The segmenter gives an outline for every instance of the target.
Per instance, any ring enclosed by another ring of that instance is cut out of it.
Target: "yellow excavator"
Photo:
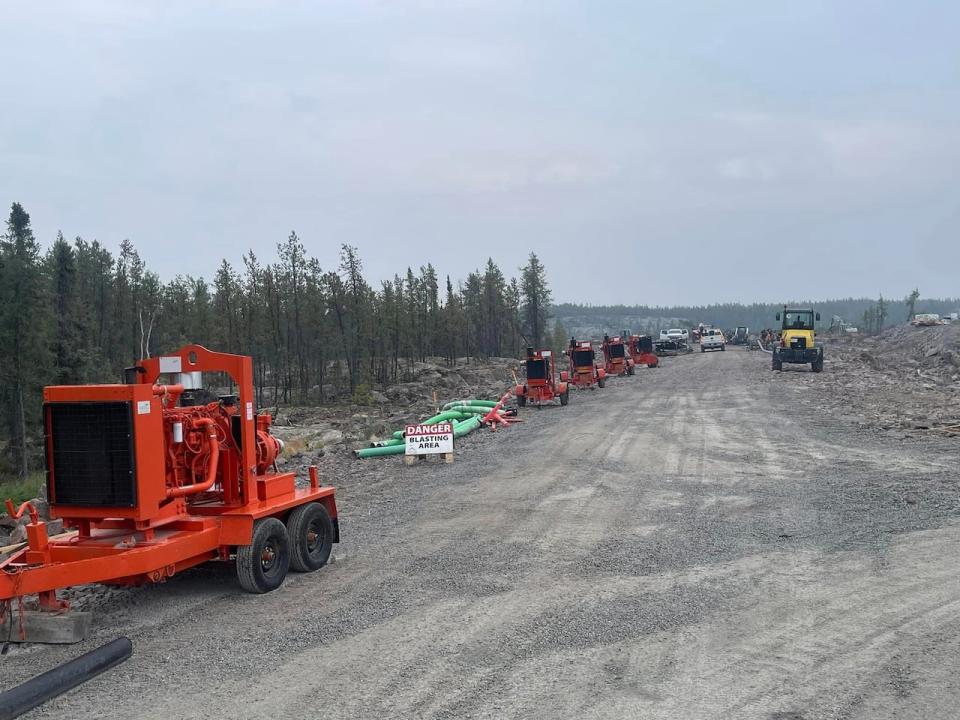
[[[784,306],[783,312],[776,315],[776,321],[782,321],[779,345],[774,346],[772,354],[772,370],[781,371],[784,364],[810,364],[813,372],[818,373],[822,371],[824,359],[822,346],[815,345],[815,322],[820,320],[820,314],[809,308],[791,308]]]

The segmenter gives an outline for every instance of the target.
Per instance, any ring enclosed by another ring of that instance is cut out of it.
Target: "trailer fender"
[[[567,392],[568,392],[568,383],[563,381],[558,384],[558,394],[562,395],[563,394]]]
[[[516,385],[514,391],[514,395],[519,396],[526,395],[526,387],[522,385]]]
[[[563,382],[568,382],[569,380],[569,373],[566,371],[561,371],[560,374],[560,380]]]
[[[598,379],[602,379],[606,377],[606,372],[604,368],[598,368],[597,371],[597,375]]]

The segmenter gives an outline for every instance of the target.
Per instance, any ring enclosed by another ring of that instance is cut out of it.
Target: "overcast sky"
[[[442,0],[362,2],[159,2],[115,0],[0,2],[0,203],[23,202],[44,246],[61,230],[115,247],[128,236],[162,278],[182,273],[211,277],[222,256],[238,267],[248,247],[270,261],[276,244],[294,229],[325,268],[335,267],[340,243],[358,246],[372,281],[429,262],[456,281],[490,257],[512,275],[532,250],[542,257],[557,301],[666,304],[883,294],[900,298],[917,284],[924,296],[959,295],[960,2],[849,0],[495,2]]]

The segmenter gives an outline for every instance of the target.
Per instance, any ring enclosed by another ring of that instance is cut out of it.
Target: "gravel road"
[[[241,594],[228,566],[189,571],[158,587],[103,592],[86,603],[97,615],[95,635],[84,648],[126,633],[136,652],[128,663],[37,711],[35,718],[559,718],[924,718],[953,716],[960,699],[956,660],[960,647],[960,507],[955,480],[956,440],[893,440],[819,410],[829,398],[797,369],[773,375],[766,355],[731,348],[726,352],[665,359],[662,368],[611,381],[606,389],[575,393],[568,407],[524,411],[525,425],[466,439],[455,464],[404,468],[396,458],[366,461],[358,475],[339,478],[343,539],[330,566],[312,575],[292,576],[281,590],[261,597]],[[31,648],[0,659],[4,687],[78,653],[75,648]]]

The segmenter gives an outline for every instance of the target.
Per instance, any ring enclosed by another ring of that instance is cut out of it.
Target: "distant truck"
[[[705,330],[700,343],[701,353],[711,350],[716,350],[725,351],[726,339],[721,329],[712,328],[708,330]]]
[[[916,326],[932,326],[944,324],[944,323],[939,314],[931,313],[926,313],[922,314],[916,314],[910,322],[911,325]]]

